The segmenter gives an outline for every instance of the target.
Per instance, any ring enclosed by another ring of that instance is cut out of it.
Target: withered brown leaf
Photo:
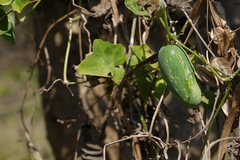
[[[214,76],[211,71],[207,69],[205,65],[201,65],[197,64],[196,66],[195,73],[196,77],[201,81],[209,85],[209,86],[216,87],[217,87],[216,80],[215,82]]]
[[[238,59],[237,64],[238,68],[240,68],[240,59]]]
[[[210,1],[209,4],[212,17],[217,27],[221,27],[224,28],[227,24],[225,10],[221,4],[220,2],[216,1]]]
[[[152,17],[152,13],[158,11],[160,6],[160,1],[158,0],[146,0],[148,1],[144,0],[136,0],[136,1],[140,8],[145,8],[148,12],[150,17]]]
[[[217,51],[219,55],[225,57],[227,59],[229,59],[228,50],[233,47],[236,36],[236,33],[230,29],[229,28],[225,29],[224,29],[221,27],[215,27],[217,28],[213,28],[210,33],[210,37],[212,38],[214,43],[217,45],[218,45],[218,51]]]
[[[229,75],[233,73],[233,71],[231,67],[232,64],[225,59],[226,58],[220,57],[211,57],[210,61],[211,65],[219,69],[225,73]],[[218,74],[222,75],[221,73]]]

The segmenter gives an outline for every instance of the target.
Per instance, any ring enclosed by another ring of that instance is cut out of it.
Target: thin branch
[[[158,104],[155,111],[153,116],[152,119],[149,131],[149,139],[151,139],[151,136],[154,123],[159,110],[163,100],[165,93],[167,89],[167,85],[164,90],[162,95],[161,96]],[[168,144],[169,139],[167,135],[166,141]],[[168,125],[166,122],[166,126],[165,124],[166,127],[167,132],[168,130]],[[163,111],[162,113],[164,118],[165,118]]]
[[[207,160],[207,154],[210,149],[216,144],[222,141],[229,140],[240,139],[240,136],[236,137],[227,137],[219,139],[215,141],[211,142],[207,149],[205,151],[203,155],[203,159],[201,160]]]
[[[129,68],[131,58],[132,52],[131,48],[134,44],[135,33],[136,31],[137,20],[137,16],[136,15],[133,19],[131,31],[130,44],[129,42],[128,53],[128,59],[127,59],[125,72],[127,73]]]
[[[133,135],[126,137],[123,138],[119,140],[114,141],[104,145],[103,150],[103,160],[106,160],[106,147],[107,147],[116,143],[118,143],[128,140],[136,138],[140,138],[147,137],[145,138],[149,137],[148,132],[141,132],[141,133],[137,135]],[[151,134],[151,138],[158,140],[160,140],[159,138],[152,135]]]
[[[181,149],[180,142],[177,140],[174,141],[177,143],[178,151],[178,156],[177,160],[181,160]]]
[[[195,26],[190,18],[184,9],[184,8],[183,6],[182,10],[185,15],[189,21],[192,26],[192,27],[202,42],[211,54],[214,56],[214,54],[210,48],[208,46],[200,34],[197,30]]]
[[[52,90],[52,88],[55,84],[56,82],[61,81],[63,85],[64,84],[65,85],[71,94],[73,96],[74,96],[73,92],[71,90],[68,85],[69,85],[69,83],[64,81],[61,79],[56,79],[51,85],[48,89],[42,89],[42,92],[41,90],[39,94],[42,94],[44,92],[48,92],[51,88]],[[80,83],[79,82],[79,84],[80,84]]]
[[[36,159],[37,160],[43,160],[38,150],[34,145],[29,134],[30,133],[25,132],[25,136],[27,143],[27,145],[29,149],[32,153],[33,155]]]
[[[88,15],[93,16],[96,14],[89,11],[83,7],[79,5],[75,4],[74,0],[72,0],[73,7],[74,6],[78,8],[82,10],[81,11],[82,13]]]

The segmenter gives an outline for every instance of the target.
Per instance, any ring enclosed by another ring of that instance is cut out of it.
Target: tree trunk
[[[102,159],[102,148],[105,143],[119,139],[118,138],[118,134],[113,126],[107,125],[105,132],[111,133],[109,134],[104,134],[104,138],[100,140],[100,134],[104,120],[103,116],[108,105],[109,99],[106,95],[106,90],[103,84],[92,89],[88,88],[83,85],[72,85],[68,86],[74,95],[73,97],[67,87],[60,82],[58,82],[47,92],[42,92],[42,102],[43,106],[48,139],[53,150],[54,155],[57,160],[73,160],[76,149],[77,157],[84,159],[88,158],[93,159]],[[47,87],[49,87],[55,80],[63,77],[63,68],[68,38],[68,31],[67,24],[68,20],[67,18],[56,25],[50,32],[46,39],[45,44],[48,51],[51,68],[51,74],[50,81]],[[36,42],[39,44],[48,27],[59,18],[68,13],[69,1],[60,0],[53,0],[51,1],[42,1],[36,11],[38,22],[35,24],[36,28]],[[78,81],[75,77],[74,73],[71,68],[71,64],[80,64],[78,46],[78,36],[75,34],[72,39],[67,75],[69,81]],[[45,85],[48,73],[45,53],[43,48],[40,56],[41,64],[39,64],[39,80],[41,86]],[[90,21],[88,23],[92,39],[96,38],[97,34],[96,32],[100,29],[104,30],[96,22]],[[119,145],[115,145],[109,148],[110,151],[108,156],[115,160],[119,159]],[[83,52],[88,53],[88,47],[87,34],[83,31],[82,37],[83,45]],[[80,135],[80,140],[77,141],[78,132]],[[88,151],[93,151],[90,153],[86,152]]]

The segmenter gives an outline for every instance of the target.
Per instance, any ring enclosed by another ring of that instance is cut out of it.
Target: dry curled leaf
[[[147,10],[150,17],[152,17],[152,13],[158,11],[160,6],[160,1],[158,0],[146,0],[148,1],[144,0],[136,0],[136,1],[138,4],[140,8],[146,8],[146,10]]]
[[[197,63],[196,67],[195,72],[196,77],[201,81],[209,85],[209,86],[216,87],[217,87],[216,80],[215,82],[214,76],[210,70],[205,67],[207,66],[203,65],[198,65]]]
[[[232,64],[231,66],[232,70],[234,69],[236,64],[238,52],[237,51],[234,47],[231,47],[228,51],[228,53],[229,57],[225,57],[226,60]]]
[[[226,58],[227,59],[229,59],[229,55],[230,56],[228,52],[229,48],[231,48],[233,47],[236,36],[236,33],[230,29],[229,28],[225,29],[224,29],[221,27],[215,27],[217,28],[213,28],[210,33],[210,36],[215,44],[218,45],[218,51],[217,51],[219,55]]]
[[[240,68],[240,59],[238,59],[237,64],[238,68]]]
[[[230,111],[231,107],[229,103],[229,102],[228,98],[224,103],[222,107],[223,114],[226,116],[228,116]]]
[[[90,10],[95,13],[92,15],[95,17],[100,17],[108,13],[111,8],[112,8],[111,1],[107,0],[100,0],[102,1],[96,0],[91,0],[89,3]],[[116,0],[114,1],[118,2]]]
[[[210,1],[209,4],[212,17],[217,27],[221,27],[224,28],[227,24],[225,10],[221,4],[220,2],[216,1]]]
[[[226,58],[220,57],[211,57],[210,61],[211,65],[219,69],[225,73],[229,75],[231,75],[233,72],[231,66],[232,64],[225,59]],[[221,73],[218,74],[222,75]]]

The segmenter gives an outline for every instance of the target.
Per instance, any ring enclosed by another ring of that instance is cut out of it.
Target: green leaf
[[[160,98],[163,93],[164,90],[167,85],[167,84],[164,78],[162,77],[164,76],[162,76],[158,78],[155,83],[154,95],[158,98]],[[169,90],[168,88],[165,94],[165,98],[168,94],[169,92]]]
[[[14,0],[12,4],[12,6],[13,10],[19,12],[17,13],[21,13],[22,9],[29,3],[29,0]]]
[[[14,0],[0,0],[0,5],[7,5],[12,4],[10,3]]]
[[[146,44],[142,44],[144,45],[135,46],[131,46],[131,49],[136,56],[139,62],[140,62],[148,58],[154,54],[151,51],[150,53],[150,49],[148,45]],[[159,67],[158,62],[151,64],[149,64],[145,65],[152,69],[155,69]]]
[[[146,102],[153,88],[153,83],[155,76],[152,72],[153,71],[159,66],[157,62],[153,64],[147,64],[137,69],[135,72],[137,80],[138,89],[145,102]],[[137,46],[131,46],[131,49],[135,55],[134,55],[131,57],[130,66],[133,66],[149,57],[154,54],[151,51],[150,53],[150,48],[145,44]]]
[[[137,79],[138,89],[140,93],[143,98],[144,101],[146,102],[152,90],[153,86],[154,75],[150,74],[152,73],[150,72],[144,67],[141,67],[135,71]]]
[[[124,47],[120,44],[115,45],[108,42],[105,42],[99,39],[94,41],[93,46],[93,53],[86,57],[79,66],[77,71],[81,74],[86,75],[98,76],[103,77],[113,77],[114,82],[118,84],[119,84],[121,79],[123,76],[125,71],[115,66],[117,66],[121,65],[126,62],[126,56],[124,51]]]
[[[160,4],[160,7],[157,13],[156,17],[163,17],[164,16],[163,12],[166,12],[166,4],[164,0],[159,0]]]
[[[138,64],[139,63],[138,58],[134,55],[133,54],[130,60],[130,65],[129,63],[130,67],[132,67]]]
[[[11,43],[14,44],[15,44],[15,35],[12,27],[9,31],[2,35],[1,36]]]
[[[212,91],[202,91],[202,100],[203,106],[205,110],[212,111],[214,104],[217,93]],[[218,100],[217,105],[218,106],[220,100]]]
[[[11,29],[12,26],[11,23],[8,23],[8,18],[4,11],[3,10],[1,6],[0,9],[0,18],[1,16],[0,25],[0,35],[3,35],[4,34]]]
[[[4,37],[5,39],[14,44],[15,42],[15,12],[11,12],[11,6],[0,6],[0,17],[4,17],[0,20],[0,36]]]
[[[140,8],[137,3],[136,0],[125,0],[125,6],[135,14],[135,15],[140,16],[149,16],[149,15],[146,9],[144,8]]]

